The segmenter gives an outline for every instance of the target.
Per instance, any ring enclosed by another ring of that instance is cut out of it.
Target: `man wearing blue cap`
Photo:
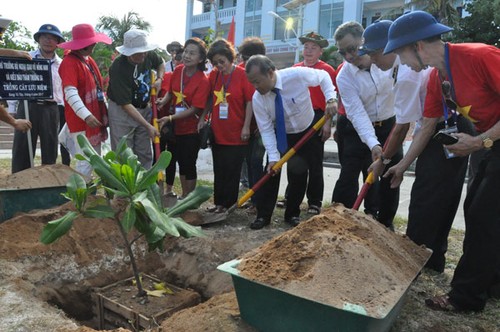
[[[53,94],[53,100],[33,100],[29,101],[29,118],[32,124],[31,133],[31,142],[28,142],[28,136],[26,133],[16,130],[14,135],[14,139],[12,151],[12,172],[15,173],[31,167],[32,162],[28,147],[28,143],[32,145],[33,151],[35,151],[38,138],[40,138],[41,159],[43,165],[51,164],[55,164],[58,153],[59,105],[64,105],[61,79],[58,70],[62,59],[55,52],[58,43],[65,41],[59,29],[55,26],[51,24],[45,24],[40,27],[39,31],[34,34],[34,40],[40,45],[37,50],[30,52],[31,58],[38,58],[49,59],[51,63],[51,70]],[[17,119],[26,119],[24,103],[16,102],[9,102],[9,111],[13,113],[17,110]]]
[[[382,70],[372,63],[370,57],[365,54],[359,55],[358,50],[362,43],[363,27],[357,22],[346,22],[338,27],[334,35],[339,51],[346,61],[337,76],[337,83],[342,102],[346,111],[346,116],[338,116],[337,130],[342,131],[343,141],[342,166],[340,175],[334,189],[332,201],[341,203],[350,208],[354,205],[358,191],[358,181],[361,171],[366,178],[368,168],[373,161],[380,158],[382,154],[382,147],[387,139],[395,122],[394,107],[394,98],[395,70]],[[381,223],[387,227],[393,228],[393,220],[398,208],[399,198],[399,188],[390,189],[390,179],[383,179],[373,184],[365,200],[365,212],[371,214]],[[403,157],[401,148],[388,163],[393,165]]]
[[[414,134],[417,141],[423,136],[428,143],[418,157],[415,170],[416,176],[412,189],[409,207],[408,222],[406,234],[416,243],[432,249],[433,253],[425,266],[440,273],[444,271],[445,265],[445,254],[447,250],[447,238],[453,222],[459,204],[467,166],[467,158],[446,158],[441,144],[435,140],[430,139],[444,124],[438,124],[438,130],[435,122],[422,119],[428,79],[432,69],[430,68],[417,72],[412,70],[407,65],[400,65],[400,59],[395,53],[383,54],[384,49],[388,40],[388,31],[393,21],[383,20],[374,23],[367,27],[363,35],[364,43],[359,52],[368,54],[376,65],[383,70],[398,68],[394,87],[395,95],[395,102],[396,124],[385,148],[381,158],[375,161],[370,168],[377,178],[383,173],[387,162],[402,145],[408,131],[411,122],[417,122]],[[417,157],[413,154],[413,146],[397,167],[407,169]],[[463,117],[458,117],[458,125],[463,132],[470,127],[470,123]],[[425,208],[430,205],[436,207],[432,209]],[[425,120],[424,130],[420,129]]]
[[[400,56],[402,63],[409,65],[413,70],[419,71],[429,66],[434,68],[430,76],[425,104],[424,117],[448,119],[451,114],[450,109],[454,109],[472,122],[479,135],[474,136],[461,132],[451,134],[458,142],[446,145],[447,150],[457,156],[466,156],[475,151],[487,150],[467,195],[464,206],[466,228],[462,256],[456,268],[451,285],[452,289],[448,294],[434,297],[426,300],[426,305],[435,310],[468,311],[482,311],[489,296],[499,296],[500,282],[500,223],[500,196],[498,190],[500,183],[500,110],[500,50],[493,46],[478,43],[470,44],[453,44],[442,42],[441,35],[453,29],[439,23],[431,14],[421,11],[415,11],[402,16],[391,25],[384,53],[395,52]],[[422,148],[426,142],[421,140],[413,143]],[[389,169],[387,173],[395,174],[394,170]],[[426,206],[432,209],[436,206]]]

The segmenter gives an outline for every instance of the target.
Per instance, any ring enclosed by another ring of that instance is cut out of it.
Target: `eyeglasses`
[[[359,50],[364,52],[365,54],[372,55],[384,51],[381,49],[376,49],[368,48],[364,46],[360,46],[359,49]]]
[[[354,45],[352,45],[343,50],[339,49],[338,52],[341,56],[345,57],[348,54],[352,54],[358,51],[358,47]]]
[[[456,110],[457,108],[458,107],[456,102],[452,99],[451,94],[451,85],[449,81],[443,81],[441,86],[444,99],[447,107],[451,110]]]

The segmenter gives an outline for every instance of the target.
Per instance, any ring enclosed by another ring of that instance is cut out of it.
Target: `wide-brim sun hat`
[[[158,48],[158,45],[153,43],[148,43],[147,39],[147,35],[145,31],[137,29],[132,29],[124,33],[124,41],[123,45],[116,48],[118,52],[125,56],[129,56],[137,53],[141,53],[150,51]]]
[[[314,32],[310,32],[298,38],[303,45],[307,42],[311,42],[315,43],[322,48],[324,48],[328,47],[329,43],[324,37]]]
[[[360,56],[374,52],[378,50],[384,49],[388,41],[388,31],[390,27],[393,22],[389,20],[381,20],[373,23],[368,26],[363,33],[363,37],[364,41],[363,45],[359,47],[358,54]]]
[[[51,24],[43,24],[39,29],[34,35],[34,39],[38,44],[41,33],[42,34],[50,34],[55,36],[59,38],[59,42],[64,42],[65,40],[60,31],[55,25]]]
[[[403,15],[394,21],[389,29],[387,45],[384,50],[384,54],[390,53],[397,49],[407,45],[452,31],[454,29],[438,22],[435,17],[428,13],[423,11],[414,11]]]
[[[72,40],[67,42],[62,43],[58,45],[61,48],[71,50],[79,50],[84,48],[95,43],[100,42],[107,44],[112,44],[112,39],[105,34],[101,33],[95,31],[92,25],[88,24],[77,24],[72,29]]]

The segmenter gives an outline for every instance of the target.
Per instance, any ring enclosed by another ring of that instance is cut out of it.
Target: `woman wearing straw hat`
[[[77,24],[72,29],[72,40],[59,44],[59,47],[69,51],[63,60],[59,69],[64,93],[66,122],[70,140],[65,144],[73,158],[77,154],[81,154],[81,150],[76,140],[77,135],[84,134],[95,149],[100,153],[101,145],[107,138],[107,111],[103,94],[103,81],[97,65],[91,55],[97,42],[102,42],[109,45],[113,41],[105,34],[96,32],[90,24]],[[92,166],[87,161],[76,160],[76,170],[82,174],[89,180],[92,172]],[[66,128],[62,128],[60,138],[64,137],[67,133]],[[63,144],[64,140],[60,139]]]
[[[151,124],[152,112],[150,105],[151,71],[155,70],[157,74],[156,88],[159,90],[165,70],[163,59],[153,51],[158,46],[148,42],[146,32],[136,29],[131,29],[124,34],[124,44],[115,49],[122,54],[114,60],[109,70],[109,85],[108,89],[111,144],[113,151],[117,146],[119,141],[122,137],[127,136],[127,144],[134,152],[145,169],[151,168],[153,159],[151,140],[160,135],[157,129]]]

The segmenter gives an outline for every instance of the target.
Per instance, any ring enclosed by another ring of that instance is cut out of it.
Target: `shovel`
[[[151,103],[153,115],[153,124],[155,128],[159,131],[160,130],[158,122],[158,112],[156,102],[157,92],[154,86],[155,78],[156,80],[155,73],[151,70]],[[160,137],[156,136],[153,141],[154,145],[155,152],[156,158],[159,158],[161,152],[160,143]],[[164,174],[162,169],[158,174],[158,182],[161,194],[162,196],[164,193]]]
[[[255,192],[261,188],[273,175],[277,174],[282,167],[311,137],[319,131],[319,130],[324,124],[326,120],[329,115],[325,115],[320,119],[319,119],[315,125],[291,148],[287,151],[285,155],[273,166],[271,172],[266,173],[260,180],[239,199],[237,203],[233,204],[228,210],[223,213],[211,215],[205,218],[201,225],[215,223],[227,219],[228,215],[241,206],[253,196]]]
[[[371,171],[368,175],[363,185],[353,206],[352,209],[357,210],[358,210],[367,193],[371,186],[375,181],[376,180],[374,176],[373,171]],[[384,144],[383,151],[385,151],[386,147],[392,136],[395,127],[394,125]]]

